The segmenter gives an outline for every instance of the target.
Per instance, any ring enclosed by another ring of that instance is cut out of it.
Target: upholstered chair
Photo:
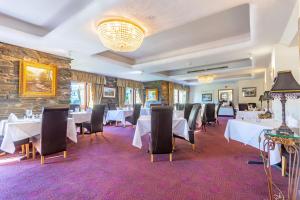
[[[102,135],[103,133],[103,121],[104,113],[106,105],[102,104],[98,104],[100,105],[94,105],[92,112],[91,119],[89,122],[85,122],[82,124],[83,128],[87,129],[88,133],[90,134],[94,133],[95,135],[99,132],[101,132]],[[92,141],[92,136],[91,139]]]
[[[184,105],[184,117],[188,122],[190,114],[194,104],[190,104],[188,103]]]
[[[204,110],[202,118],[202,121],[201,128],[205,130],[206,132],[206,126],[207,124],[211,124],[212,123],[217,124],[218,122],[217,117],[216,119],[215,104],[213,103],[207,103],[209,104],[205,104]]]
[[[195,143],[194,134],[196,129],[196,125],[198,116],[201,109],[201,104],[194,104],[191,110],[189,117],[187,121],[189,128],[189,138],[188,142],[192,144],[192,148],[194,152],[195,149]],[[179,136],[175,134],[173,134],[173,148],[175,148],[175,138],[186,140],[184,137]]]
[[[173,111],[173,107],[167,106],[163,107],[153,107],[151,111],[151,130],[149,146],[149,151],[151,155],[151,162],[155,161],[154,160],[154,154],[169,154],[169,160],[171,163],[172,159],[172,154],[173,150],[172,145],[172,125]]]
[[[133,114],[131,116],[127,116],[125,119],[125,121],[130,122],[134,127],[137,123],[137,121],[140,115],[141,109],[141,104],[135,104],[134,107]]]
[[[238,104],[239,111],[243,111],[248,110],[248,104],[244,103],[239,103],[241,104]]]
[[[248,107],[251,106],[253,107],[251,108],[257,108],[257,104],[255,103],[248,103]]]
[[[76,109],[80,109],[80,105],[78,104],[70,104],[70,106],[69,106],[71,111],[76,111]]]
[[[69,108],[44,108],[43,110],[41,128],[41,134],[39,138],[33,137],[33,158],[35,160],[36,150],[40,153],[41,157],[41,164],[44,164],[45,156],[61,152],[63,152],[64,158],[68,157],[67,156],[67,149],[66,138],[67,130],[68,114]]]
[[[108,103],[108,110],[117,110],[116,104],[114,103]]]

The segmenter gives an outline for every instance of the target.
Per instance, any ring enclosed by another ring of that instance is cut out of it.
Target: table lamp
[[[275,99],[273,98],[270,91],[265,91],[263,96],[263,100],[266,101],[267,101],[267,109],[266,114],[268,114],[272,115],[272,114],[269,109],[269,104],[270,100],[271,100]]]
[[[274,83],[271,90],[271,96],[275,98],[280,99],[282,106],[282,123],[281,125],[276,131],[277,134],[288,135],[292,135],[293,131],[287,126],[286,121],[286,113],[285,106],[287,99],[295,99],[299,97],[300,95],[300,86],[295,79],[292,74],[291,71],[279,71],[277,76],[274,80]]]
[[[259,100],[261,104],[261,109],[262,107],[262,103],[264,99],[263,98],[264,95],[260,95],[259,98]]]

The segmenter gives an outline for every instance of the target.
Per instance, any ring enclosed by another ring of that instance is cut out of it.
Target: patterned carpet
[[[41,166],[39,160],[25,160],[20,162],[2,165],[0,167],[0,199],[10,200],[23,199],[65,199],[73,199],[130,200],[233,200],[259,200],[268,198],[267,185],[262,165],[246,165],[247,160],[254,160],[258,158],[258,151],[254,149],[233,141],[229,143],[223,137],[226,120],[222,120],[221,125],[214,127],[208,127],[206,133],[198,133],[196,139],[196,152],[192,151],[191,145],[183,141],[176,140],[176,151],[173,155],[174,162],[170,163],[167,155],[155,156],[156,162],[150,163],[150,157],[147,153],[147,145],[148,137],[143,138],[143,149],[137,149],[131,145],[134,130],[130,127],[125,128],[119,127],[106,127],[104,137],[99,135],[91,143],[89,136],[79,136],[79,144],[69,144],[67,160],[61,157],[46,159],[46,164]],[[275,168],[273,172],[274,180],[283,188],[287,188],[287,178],[280,176],[281,172]]]

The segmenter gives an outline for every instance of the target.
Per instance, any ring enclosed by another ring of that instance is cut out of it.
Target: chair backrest
[[[136,104],[134,105],[133,116],[133,124],[136,125],[137,121],[140,116],[141,108],[142,105],[140,104]]]
[[[67,146],[66,143],[67,124],[68,120],[68,114],[69,108],[45,108],[44,107],[42,116],[41,133],[41,155],[44,156],[56,153],[63,151],[65,151]]]
[[[248,106],[252,106],[252,108],[256,108],[257,107],[256,103],[248,103]]]
[[[104,104],[100,104],[98,105],[94,105],[92,112],[91,119],[91,133],[103,132],[103,118],[105,109],[105,105]]]
[[[221,102],[219,102],[216,113],[217,113],[217,116],[219,116],[219,111],[223,103]]]
[[[185,103],[184,110],[184,117],[188,122],[190,114],[194,104],[187,103],[186,105]]]
[[[248,110],[248,104],[244,103],[239,103],[241,104],[238,104],[239,111],[243,111]]]
[[[75,111],[77,107],[79,109],[80,109],[80,105],[78,104],[70,104],[69,108],[70,106],[70,110]]]
[[[163,107],[153,107],[151,111],[151,135],[150,150],[152,154],[164,154],[171,153],[172,151],[172,129],[173,111],[173,107],[167,106]]]
[[[201,104],[196,104],[194,105],[193,105],[188,121],[188,125],[190,130],[195,130],[196,128],[196,124],[197,118],[201,108]]]
[[[214,122],[216,121],[215,110],[215,104],[213,103],[209,103],[205,105],[204,115],[205,115],[206,122]]]
[[[108,103],[108,109],[111,110],[117,110],[116,105],[115,103]]]

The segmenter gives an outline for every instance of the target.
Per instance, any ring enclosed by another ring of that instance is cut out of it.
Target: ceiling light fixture
[[[137,50],[141,45],[143,41],[145,34],[144,30],[141,27],[134,23],[127,20],[121,19],[110,19],[100,22],[97,26],[97,31],[101,41],[105,47],[106,47],[114,51],[123,52],[131,52]]]
[[[200,76],[198,77],[198,81],[201,83],[210,83],[214,80],[215,76],[213,75],[203,75],[205,76]]]

